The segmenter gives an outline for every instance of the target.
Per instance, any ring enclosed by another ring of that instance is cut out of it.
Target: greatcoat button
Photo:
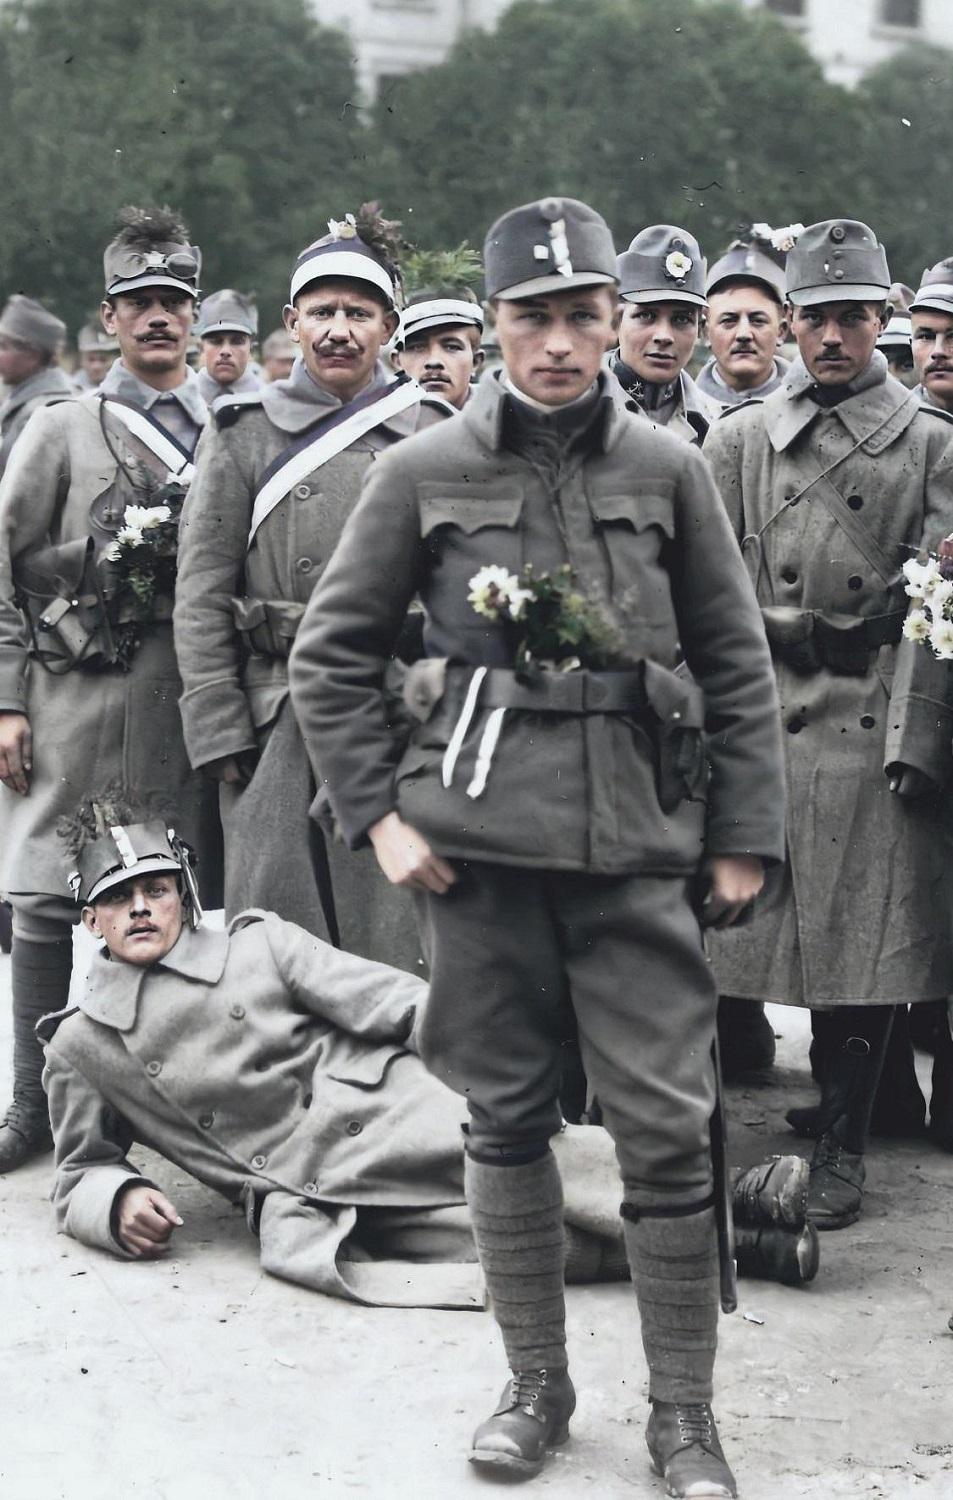
[[[304,1192],[307,1194],[313,1195],[317,1194],[318,1190],[317,1184],[314,1182],[307,1182],[304,1186]]]
[[[798,574],[794,568],[789,566],[782,569],[781,573],[781,577],[784,582],[788,584],[793,584],[797,582]]]
[[[150,1077],[155,1077],[161,1073],[162,1064],[158,1061],[149,1061],[146,1066],[146,1070]]]
[[[266,1156],[258,1154],[251,1159],[251,1166],[256,1170],[261,1170],[266,1164],[267,1159]]]
[[[294,486],[293,491],[295,498],[300,499],[305,499],[310,498],[312,492],[310,486],[306,483],[300,483]]]
[[[866,729],[874,728],[876,723],[875,718],[869,714],[865,714],[861,716],[859,721],[861,726]]]
[[[852,575],[847,579],[848,586],[851,590],[856,591],[862,588],[863,584],[863,578],[859,575]]]
[[[199,1117],[198,1123],[202,1129],[210,1129],[214,1122],[214,1112],[207,1112]]]
[[[245,1015],[245,1008],[240,1004],[236,1003],[231,1006],[229,1013],[231,1017],[237,1020],[243,1019]]]
[[[851,509],[856,511],[861,509],[864,502],[862,496],[855,494],[849,496],[847,501],[848,505]]]
[[[311,559],[307,557],[298,558],[296,565],[298,572],[305,574],[309,573],[313,567],[313,563]]]
[[[786,725],[787,731],[792,734],[797,734],[806,726],[806,720],[801,717],[793,717]]]
[[[363,1128],[361,1123],[358,1121],[352,1120],[347,1123],[346,1129],[348,1134],[352,1136],[356,1136],[361,1133]]]

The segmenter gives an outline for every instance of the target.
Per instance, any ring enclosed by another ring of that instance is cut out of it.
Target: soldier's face
[[[778,347],[787,333],[787,324],[780,304],[760,287],[741,284],[728,286],[710,295],[707,319],[707,337],[722,377],[731,389],[742,390],[758,387],[770,379],[774,371],[774,358]]]
[[[408,336],[402,349],[394,354],[394,363],[420,384],[427,391],[438,395],[459,409],[463,407],[469,393],[470,381],[477,362],[482,363],[482,353],[479,349],[477,330],[456,326],[448,326],[424,330]]]
[[[205,369],[214,380],[224,385],[230,385],[239,379],[247,368],[251,354],[251,337],[246,333],[230,330],[211,333],[201,339]]]
[[[293,340],[299,344],[305,366],[316,382],[343,402],[351,400],[369,383],[382,347],[396,330],[398,317],[389,311],[369,287],[346,280],[326,279],[299,292],[295,304],[284,309],[285,324]]]
[[[522,300],[497,300],[494,305],[497,334],[505,368],[516,387],[529,397],[545,405],[560,406],[577,399],[587,391],[597,377],[607,350],[614,345],[617,322],[615,293],[606,286],[578,288]]]
[[[154,874],[122,882],[108,890],[91,906],[83,907],[82,919],[87,930],[104,942],[113,958],[143,967],[159,962],[171,949],[180,935],[183,924],[183,906],[177,878],[171,875]]]
[[[81,356],[81,366],[94,384],[100,384],[108,371],[115,357],[113,352],[102,352],[97,350],[84,352]]]
[[[883,306],[877,303],[841,301],[794,308],[792,327],[802,360],[818,385],[840,385],[851,381],[867,367],[874,353],[877,339],[885,325]]]
[[[46,358],[39,351],[28,346],[15,339],[0,335],[0,381],[9,385],[16,385],[38,373],[45,366]]]
[[[619,345],[622,358],[640,378],[655,384],[667,384],[675,380],[692,356],[698,332],[699,311],[697,307],[677,301],[643,303],[625,301],[619,333]]]
[[[123,362],[130,371],[148,383],[172,376],[184,376],[189,339],[194,318],[195,301],[191,296],[170,287],[145,287],[135,291],[120,293],[102,304],[101,315],[105,329],[117,338]]]
[[[933,401],[953,412],[953,316],[936,310],[924,309],[912,313],[912,349],[914,362],[919,378]]]

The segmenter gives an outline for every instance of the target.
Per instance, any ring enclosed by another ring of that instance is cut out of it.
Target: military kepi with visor
[[[504,365],[483,378],[459,415],[379,456],[301,625],[289,666],[295,711],[345,840],[356,849],[369,841],[387,878],[420,894],[432,940],[430,997],[419,1040],[424,1063],[467,1101],[466,1192],[478,1250],[511,1372],[495,1412],[475,1431],[469,1459],[487,1473],[522,1479],[540,1470],[548,1448],[567,1439],[575,1398],[566,1353],[560,1173],[549,1142],[559,1130],[562,1042],[577,1033],[586,1073],[621,1162],[624,1234],[649,1372],[651,1458],[673,1495],[736,1493],[709,1407],[720,1295],[709,1124],[716,1095],[711,1053],[717,1001],[690,895],[702,870],[710,917],[731,921],[761,884],[761,859],[778,859],[783,848],[777,718],[768,653],[750,584],[705,464],[693,447],[631,411],[604,360],[615,339],[618,271],[607,224],[588,204],[555,195],[504,214],[487,233],[483,263]],[[404,694],[414,726],[405,745],[389,732],[383,678],[406,609],[416,595],[424,608],[422,656],[409,667]],[[538,636],[544,598],[579,626],[572,652]],[[715,770],[706,814],[704,726]],[[683,652],[695,682],[674,673]]]

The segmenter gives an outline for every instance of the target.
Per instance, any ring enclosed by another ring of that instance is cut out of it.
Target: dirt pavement
[[[490,1411],[505,1374],[493,1324],[485,1314],[363,1309],[303,1291],[261,1274],[240,1214],[180,1173],[138,1150],[131,1154],[170,1192],[185,1220],[171,1259],[147,1265],[121,1262],[53,1234],[48,1201],[49,1159],[0,1181],[0,1496],[9,1500],[297,1500],[367,1496],[379,1500],[486,1500],[501,1489],[471,1473],[463,1457],[472,1427]],[[823,1237],[821,1274],[809,1290],[742,1281],[741,1310],[722,1321],[716,1413],[745,1500],[831,1500],[835,1497],[953,1498],[953,1337],[946,1328],[953,1305],[953,1158],[924,1143],[876,1144],[868,1160],[869,1201],[858,1226]],[[553,1500],[660,1500],[664,1487],[650,1472],[644,1448],[645,1373],[631,1288],[611,1286],[569,1291],[570,1354],[580,1398],[571,1441],[521,1493]],[[808,1098],[805,1016],[775,1008],[781,1065],[772,1089],[731,1091],[731,1158],[748,1165],[769,1151],[795,1149],[780,1116],[792,1098]],[[7,1098],[9,959],[0,961],[0,1073]]]

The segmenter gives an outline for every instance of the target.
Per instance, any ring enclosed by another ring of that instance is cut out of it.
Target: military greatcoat
[[[33,730],[33,771],[29,794],[23,798],[4,788],[0,792],[0,831],[5,864],[2,885],[5,892],[69,895],[64,878],[62,845],[54,831],[58,817],[75,812],[77,803],[90,792],[120,780],[176,809],[181,833],[198,848],[207,896],[214,905],[219,881],[216,813],[202,779],[190,772],[176,703],[181,690],[169,619],[145,626],[131,670],[80,668],[55,676],[31,659],[25,621],[14,601],[16,564],[30,550],[86,538],[90,533],[90,509],[94,505],[121,518],[126,503],[148,503],[119,469],[118,457],[132,474],[137,464],[150,462],[146,450],[114,425],[108,445],[102,430],[99,398],[94,395],[36,411],[19,440],[0,487],[0,710],[26,712]]]
[[[915,767],[945,789],[950,784],[953,676],[926,648],[905,641],[865,653],[858,672],[796,667],[775,652],[788,785],[787,860],[769,878],[750,925],[711,935],[710,949],[722,994],[823,1008],[843,1004],[921,1001],[945,995],[953,986],[953,857],[946,798],[930,796],[907,800],[890,793],[884,767],[899,762]],[[713,427],[704,447],[742,547],[763,609],[787,629],[818,614],[842,628],[859,619],[896,618],[895,641],[907,602],[900,570],[905,559],[953,530],[953,430],[948,419],[924,408],[887,371],[879,353],[851,396],[826,410],[811,399],[809,374],[798,360],[782,386],[764,401],[730,409]]]
[[[58,366],[48,366],[20,384],[9,389],[0,406],[0,476],[2,476],[14,447],[32,413],[43,407],[56,404],[72,398],[74,391],[69,379]]]
[[[248,541],[255,497],[264,472],[309,425],[340,408],[340,402],[313,382],[299,359],[290,378],[268,386],[236,406],[221,402],[203,440],[183,524],[174,622],[177,654],[184,686],[180,709],[191,763],[198,768],[220,758],[262,751],[249,786],[221,788],[226,847],[226,907],[230,914],[249,906],[266,906],[325,938],[329,935],[314,869],[314,837],[307,814],[316,789],[288,696],[287,655],[303,610],[331,555],[375,455],[415,430],[422,417],[418,407],[378,425],[296,484]],[[420,957],[413,906],[407,894],[389,888],[369,855],[354,856],[332,843],[326,844],[341,942],[349,950],[419,972]]]

